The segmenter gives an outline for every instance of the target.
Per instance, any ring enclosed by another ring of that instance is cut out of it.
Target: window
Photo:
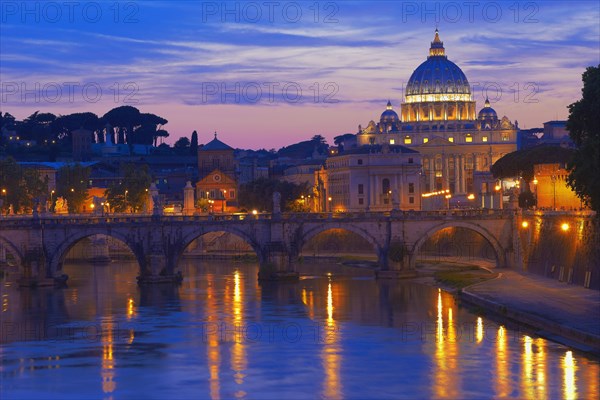
[[[465,142],[469,143],[473,141],[473,137],[469,134],[467,134],[465,138]]]
[[[358,159],[357,163],[358,165],[362,165],[363,164],[363,160],[362,159]]]
[[[409,136],[405,136],[404,140],[404,144],[412,144],[412,138]]]
[[[408,192],[412,194],[413,192],[414,194],[414,183],[409,183],[408,188]]]
[[[454,142],[454,138],[453,137],[449,137],[448,140],[449,142],[453,143]]]
[[[423,137],[423,141],[424,145],[426,142],[427,144],[429,140],[426,136],[424,139]]]
[[[414,204],[414,197],[410,196],[412,197],[409,197],[409,204]]]
[[[358,194],[360,195],[364,194],[364,185],[362,184],[358,184]]]
[[[382,194],[384,194],[385,195],[390,193],[391,192],[390,187],[390,181],[388,178],[384,178],[382,181]]]
[[[408,163],[410,164],[414,163],[414,159],[412,158],[408,158]]]
[[[395,145],[395,139],[390,139],[389,142],[390,145]]]
[[[359,198],[358,200],[358,204],[361,205],[365,204],[364,203],[364,199],[363,198]]]
[[[483,136],[482,138],[482,142],[488,142],[488,137],[487,136]]]
[[[235,190],[229,190],[229,195],[230,199],[234,199],[235,197]]]

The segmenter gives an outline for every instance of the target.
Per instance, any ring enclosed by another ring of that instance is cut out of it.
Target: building
[[[92,142],[93,132],[86,129],[81,128],[71,131],[72,147],[72,153],[74,161],[85,161],[89,160],[92,154]]]
[[[549,164],[538,164],[534,165],[534,194],[537,199],[537,207],[542,209],[565,210],[579,209],[584,207],[581,201],[576,194],[567,184],[567,178],[569,174],[564,164],[555,163]]]
[[[228,145],[217,139],[217,133],[215,132],[213,140],[198,149],[198,162],[199,180],[196,184],[196,199],[202,199],[208,203],[207,209],[216,212],[224,212],[236,210],[238,205],[237,199],[238,191],[238,185],[236,177],[236,170],[234,154],[234,149]]]
[[[406,86],[404,101],[401,105],[400,117],[393,109],[392,103],[388,101],[386,108],[381,115],[378,124],[371,120],[366,128],[359,127],[357,139],[359,145],[387,144],[392,145],[402,145],[417,151],[422,155],[424,183],[424,191],[430,192],[447,190],[458,199],[467,199],[471,193],[479,193],[481,188],[475,188],[473,177],[475,172],[488,172],[493,163],[504,155],[517,150],[517,123],[513,123],[506,117],[500,118],[487,99],[483,108],[477,113],[470,86],[466,76],[460,68],[447,58],[443,44],[436,29],[427,59],[415,69]]]
[[[320,197],[326,199],[326,211],[332,212],[353,211],[389,211],[393,209],[412,210],[421,210],[421,156],[417,151],[401,145],[390,145],[385,143],[381,145],[368,145],[349,150],[327,159],[326,166],[325,193]]]

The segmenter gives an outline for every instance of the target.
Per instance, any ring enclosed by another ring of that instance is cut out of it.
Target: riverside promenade
[[[462,301],[491,310],[501,316],[526,325],[534,330],[540,336],[589,352],[600,355],[600,291],[587,289],[535,275],[507,270],[503,270],[497,278],[464,288],[459,295]]]

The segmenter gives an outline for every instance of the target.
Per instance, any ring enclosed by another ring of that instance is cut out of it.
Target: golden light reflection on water
[[[476,334],[476,339],[477,343],[481,343],[484,337],[483,325],[483,321],[481,317],[478,317],[477,319]]]
[[[533,389],[535,384],[532,378],[533,364],[533,348],[532,350],[533,339],[528,336],[524,336],[523,341],[522,366],[521,370],[522,374],[521,379],[521,392],[525,397],[530,398],[534,398],[534,393]]]
[[[500,326],[498,329],[496,345],[496,368],[495,391],[498,398],[505,398],[510,394],[511,390],[510,378],[509,361],[509,354],[507,346],[507,333],[504,327]]]
[[[134,299],[131,297],[128,298],[127,313],[127,319],[131,319],[135,317],[136,313],[135,304]]]
[[[538,337],[535,341],[536,348],[537,350],[535,359],[536,367],[536,387],[535,385],[536,398],[547,398],[546,387],[546,362],[545,341]]]
[[[219,334],[218,329],[212,329],[218,325],[218,313],[214,288],[215,280],[213,274],[206,274],[207,288],[206,305],[207,325],[206,334],[209,377],[210,396],[212,400],[220,399],[220,386],[219,367],[221,358],[220,351]]]
[[[455,399],[460,397],[460,383],[458,367],[458,338],[456,334],[456,329],[451,308],[448,311],[448,325],[447,336],[444,335],[443,304],[441,289],[438,288],[436,330],[435,347],[433,375],[432,379],[433,383],[433,396],[437,398],[448,398]]]
[[[342,398],[342,388],[340,371],[342,359],[341,354],[341,347],[339,341],[339,328],[334,318],[334,303],[333,288],[331,278],[329,278],[327,294],[327,303],[326,307],[327,315],[327,321],[323,336],[323,349],[321,354],[322,362],[325,374],[324,387],[323,394],[325,398],[332,399],[337,399]]]
[[[563,397],[568,400],[577,398],[576,375],[575,376],[576,368],[576,362],[572,354],[572,351],[567,351],[562,361],[563,368],[564,372],[563,391]]]
[[[113,334],[114,324],[110,319],[101,325],[102,331],[102,368],[101,372],[102,384],[102,392],[109,395],[106,399],[113,399],[112,394],[116,389],[117,385],[114,379],[115,377],[115,369],[114,371],[115,363],[113,349],[114,339]]]
[[[231,367],[234,372],[234,380],[237,385],[242,385],[246,376],[245,371],[247,370],[248,364],[243,332],[244,316],[243,291],[243,283],[240,273],[236,270],[234,273],[234,281],[232,309],[233,309],[233,329],[236,332],[233,337],[233,343],[231,351]],[[239,390],[235,392],[235,398],[242,398],[246,396],[246,392]]]

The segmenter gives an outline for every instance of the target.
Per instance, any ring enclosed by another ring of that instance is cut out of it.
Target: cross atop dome
[[[431,45],[429,55],[430,57],[437,56],[445,56],[445,49],[441,40],[439,36],[439,32],[437,28],[436,28],[435,32],[435,36],[433,42],[431,42]]]

